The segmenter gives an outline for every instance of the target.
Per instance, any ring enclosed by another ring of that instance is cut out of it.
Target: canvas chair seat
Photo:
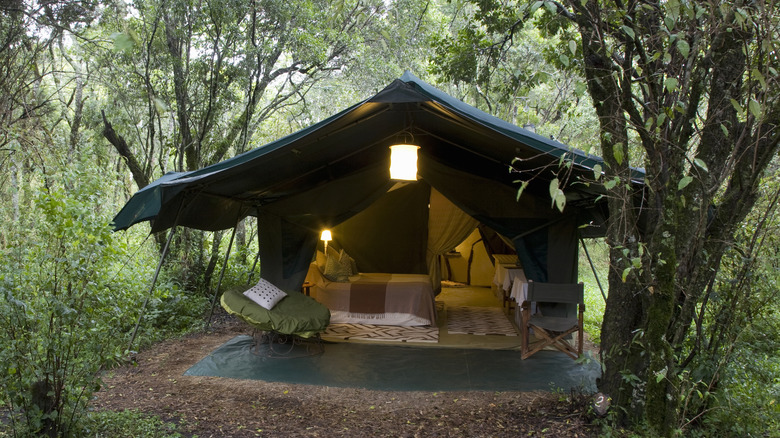
[[[522,359],[525,359],[547,347],[553,347],[575,359],[582,355],[583,339],[584,295],[584,283],[572,284],[565,284],[543,283],[529,281],[527,297],[522,304],[521,313],[521,331]],[[560,316],[547,316],[540,314],[531,315],[532,303],[559,303],[577,306],[576,317]],[[538,340],[533,345],[529,342],[531,331]],[[572,345],[570,338],[576,333],[576,345]]]
[[[534,326],[553,332],[565,332],[578,325],[578,319],[576,318],[557,317],[545,316],[531,316],[529,323]]]

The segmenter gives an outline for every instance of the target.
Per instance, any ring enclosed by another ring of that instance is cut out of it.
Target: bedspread
[[[312,296],[331,310],[331,323],[362,323],[382,325],[401,325],[405,326],[424,325],[436,325],[435,297],[428,275],[408,274],[365,273],[350,277],[350,282],[334,282],[328,280],[314,267],[317,272],[310,275],[309,280],[313,283]]]

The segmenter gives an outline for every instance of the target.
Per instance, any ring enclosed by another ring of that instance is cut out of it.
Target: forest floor
[[[267,436],[296,437],[515,437],[521,436],[586,437],[598,435],[599,429],[591,425],[587,413],[588,395],[545,392],[400,392],[330,387],[210,377],[184,376],[184,372],[220,345],[237,335],[247,333],[246,326],[221,315],[209,331],[163,342],[138,353],[135,364],[113,369],[105,375],[103,389],[96,394],[93,408],[117,411],[129,409],[158,416],[165,421],[175,423],[184,436],[211,437],[244,437]]]

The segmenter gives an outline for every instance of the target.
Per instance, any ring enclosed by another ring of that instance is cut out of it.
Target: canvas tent
[[[211,231],[234,227],[240,219],[252,214],[258,218],[261,276],[288,291],[301,286],[318,241],[320,229],[339,226],[336,238],[357,261],[361,271],[424,273],[430,267],[429,226],[437,218],[450,218],[462,212],[476,223],[484,224],[514,245],[530,280],[558,282],[575,282],[578,232],[591,236],[603,234],[607,206],[599,197],[604,193],[601,185],[576,183],[593,177],[593,168],[603,160],[493,117],[446,94],[407,72],[374,96],[305,129],[222,162],[193,172],[169,173],[136,193],[114,219],[115,229],[121,230],[143,221],[151,220],[154,233],[177,225]],[[419,147],[419,181],[401,184],[389,179],[390,145],[409,136]],[[565,174],[567,203],[563,213],[552,207],[549,192],[550,180]],[[519,181],[530,181],[518,201]],[[573,163],[561,169],[562,161]]]

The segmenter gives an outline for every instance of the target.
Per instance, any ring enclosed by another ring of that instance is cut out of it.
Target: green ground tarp
[[[595,362],[580,365],[559,352],[545,351],[537,353],[532,360],[521,360],[519,351],[440,348],[423,348],[382,345],[340,343],[326,344],[324,354],[291,359],[262,357],[251,353],[252,337],[239,336],[224,344],[184,373],[191,376],[210,376],[338,387],[352,387],[376,390],[409,391],[544,391],[580,389],[587,393],[596,392],[595,380],[600,374],[600,366]]]

